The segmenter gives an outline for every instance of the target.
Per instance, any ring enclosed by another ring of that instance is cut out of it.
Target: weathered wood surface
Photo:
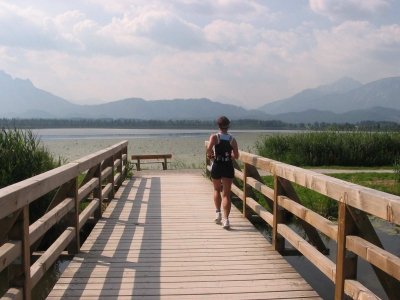
[[[213,222],[215,214],[212,197],[212,184],[200,173],[194,174],[172,171],[160,171],[149,174],[141,173],[130,181],[125,181],[81,249],[81,253],[75,256],[47,299],[229,299],[320,299],[317,294],[301,277],[272,247],[269,243],[236,208],[231,209],[231,230],[225,230]]]

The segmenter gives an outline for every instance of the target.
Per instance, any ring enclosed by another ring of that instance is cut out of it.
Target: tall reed
[[[61,165],[61,158],[55,159],[51,154],[41,143],[39,138],[30,130],[11,129],[1,128],[0,133],[0,188],[13,184],[57,167]],[[51,200],[51,195],[47,195],[36,201],[30,205],[30,219],[31,223],[43,215]]]
[[[325,132],[314,132],[291,134],[283,134],[267,136],[260,141],[256,143],[256,150],[259,155],[298,166],[366,166],[370,167],[377,166],[391,166],[396,156],[400,154],[400,133],[395,133],[357,132],[355,131],[349,132],[327,131]]]

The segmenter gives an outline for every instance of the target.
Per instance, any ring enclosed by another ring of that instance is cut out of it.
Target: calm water
[[[35,131],[42,140],[57,139],[57,140],[64,139],[121,139],[121,140],[137,138],[165,138],[172,137],[176,138],[189,137],[202,137],[208,139],[211,133],[217,132],[214,130],[179,129],[98,129],[86,128],[82,129],[76,128],[70,129],[37,129]],[[299,131],[281,130],[230,130],[229,132],[233,135],[237,135],[253,133],[259,134],[290,133],[300,132]]]
[[[43,129],[35,131],[50,151],[71,161],[102,149],[123,140],[129,140],[128,154],[157,153],[172,153],[177,166],[200,166],[204,159],[204,142],[216,130],[167,130],[145,129]],[[333,299],[334,285],[325,276],[304,257],[284,257],[307,281],[319,294],[324,299]],[[399,228],[385,222],[374,219],[373,223],[385,249],[400,258],[400,239]],[[45,299],[62,272],[68,266],[68,261],[57,261],[34,289],[34,299],[38,300]],[[298,131],[281,131],[261,130],[257,131],[231,130],[232,135],[237,139],[240,150],[254,153],[254,143],[263,136],[280,133],[294,133]],[[359,258],[358,280],[383,299],[387,299],[370,265]],[[325,236],[324,241],[330,251],[329,258],[334,261],[336,256],[336,243]],[[259,228],[266,238],[270,240],[271,233],[270,229],[264,226]],[[0,274],[0,296],[4,291],[4,274]],[[294,224],[290,227],[302,235],[302,230]]]

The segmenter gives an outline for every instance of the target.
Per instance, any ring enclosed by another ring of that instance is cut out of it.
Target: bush
[[[316,132],[292,134],[282,135],[282,134],[267,136],[260,142],[256,144],[257,153],[261,156],[298,166],[366,166],[370,167],[377,166],[389,166],[393,164],[394,158],[400,154],[400,133],[383,133],[347,132],[330,131],[328,132]]]
[[[41,143],[37,136],[30,130],[9,129],[1,128],[0,135],[0,188],[19,182],[52,169],[61,165],[61,158],[56,160],[50,153]],[[42,216],[50,203],[53,195],[46,195],[30,204],[30,223],[32,223]]]
[[[400,156],[396,156],[394,159],[394,163],[393,165],[395,176],[397,182],[400,183]]]

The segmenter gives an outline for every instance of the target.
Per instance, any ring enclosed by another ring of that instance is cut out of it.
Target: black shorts
[[[211,177],[214,179],[221,179],[222,177],[227,178],[234,178],[234,170],[233,163],[230,161],[226,162],[215,162],[212,164],[211,171]]]

